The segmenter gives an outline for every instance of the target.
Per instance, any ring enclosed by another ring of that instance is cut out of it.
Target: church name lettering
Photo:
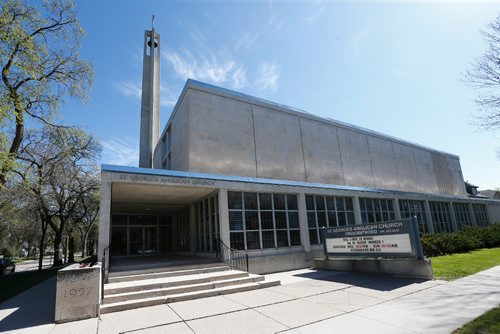
[[[190,185],[197,186],[215,186],[215,182],[211,180],[200,179],[184,178],[180,178],[164,176],[146,175],[133,175],[121,174],[119,178],[120,182],[121,181],[146,182],[168,184]]]

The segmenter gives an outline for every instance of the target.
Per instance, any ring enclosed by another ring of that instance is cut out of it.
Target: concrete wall
[[[487,206],[487,210],[489,222],[491,224],[500,224],[500,203],[497,203],[493,204],[488,204]]]
[[[189,161],[188,156],[190,151],[189,144],[190,127],[189,122],[188,99],[182,99],[177,107],[177,111],[173,116],[169,122],[172,143],[171,148],[172,170],[178,170],[189,171]],[[166,157],[166,151],[165,147],[166,143],[166,133],[167,128],[165,128],[155,149],[154,156],[154,168],[162,169],[162,162]]]
[[[305,252],[300,252],[296,253],[274,254],[276,255],[269,254],[258,257],[249,257],[249,272],[257,274],[265,274],[311,267],[312,263],[312,259],[308,258]]]
[[[308,114],[273,106],[260,101],[198,87],[188,85],[170,122],[172,129],[172,166],[174,170],[313,182],[448,195],[466,195],[459,157],[419,146],[353,126],[322,119]]]

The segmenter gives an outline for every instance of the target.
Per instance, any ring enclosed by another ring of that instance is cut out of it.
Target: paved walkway
[[[163,305],[102,315],[100,319],[92,319],[57,325],[52,324],[55,281],[51,279],[0,305],[0,332],[53,334],[64,333],[236,333],[434,333],[448,333],[500,304],[500,265],[477,274],[451,282],[418,280],[326,271],[301,270],[269,275],[273,279],[281,279],[282,286],[259,290]]]
[[[38,266],[39,262],[38,260],[28,260],[16,264],[16,272],[30,271],[37,270],[38,270]],[[50,256],[45,256],[43,260],[43,265],[42,263],[43,268],[47,268],[52,266],[52,257]]]

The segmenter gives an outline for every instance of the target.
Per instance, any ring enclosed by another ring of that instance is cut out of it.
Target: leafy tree
[[[54,266],[62,263],[61,250],[62,238],[68,226],[74,223],[82,199],[96,192],[99,188],[99,180],[96,176],[96,161],[100,152],[100,146],[94,138],[77,128],[64,128],[46,127],[41,131],[34,131],[28,134],[25,139],[18,157],[20,164],[14,171],[21,179],[34,198],[34,203],[40,218],[43,237],[48,226],[54,231]],[[44,249],[45,245],[40,245],[40,249]]]
[[[91,237],[96,235],[97,223],[99,215],[99,210],[100,200],[98,191],[92,191],[80,197],[77,209],[75,211],[74,222],[73,226],[77,229],[79,233],[82,253],[81,256],[84,257],[89,255],[89,245],[91,242]],[[99,180],[96,180],[96,190],[99,185]]]
[[[464,76],[464,80],[474,88],[478,89],[480,92],[475,101],[481,113],[478,117],[478,125],[489,130],[494,130],[500,128],[500,14],[495,20],[487,25],[485,29],[481,31],[482,36],[488,44],[488,48],[483,55],[475,60],[469,67]]]
[[[46,0],[42,2],[42,12],[34,6],[27,4],[22,0],[4,0],[0,10],[0,68],[1,72],[0,95],[0,126],[3,130],[0,134],[0,187],[5,184],[8,174],[12,171],[24,137],[27,118],[51,125],[60,105],[67,96],[85,101],[87,91],[93,80],[93,71],[90,63],[80,59],[79,53],[80,43],[84,35],[84,31],[77,20],[75,8],[70,0]]]

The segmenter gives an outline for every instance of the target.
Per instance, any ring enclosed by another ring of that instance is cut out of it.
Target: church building
[[[145,32],[140,133],[139,167],[102,165],[101,207],[98,256],[105,259],[105,269],[116,259],[171,256],[214,257],[225,247],[243,252],[248,259],[247,270],[253,273],[267,273],[309,267],[313,258],[322,256],[321,229],[325,227],[385,222],[416,216],[422,233],[457,232],[467,226],[484,226],[500,221],[500,201],[468,195],[458,156],[353,125],[321,117],[283,105],[193,80],[187,81],[164,129],[160,132],[159,116],[160,58],[160,36],[153,30]]]

